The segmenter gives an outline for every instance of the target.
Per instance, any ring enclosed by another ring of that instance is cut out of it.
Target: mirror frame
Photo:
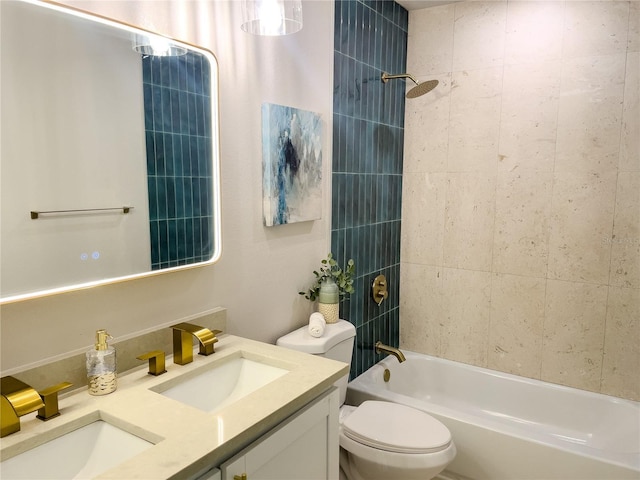
[[[216,75],[211,75],[210,83],[211,89],[211,110],[212,128],[211,132],[212,154],[211,162],[213,191],[212,196],[213,231],[213,252],[210,259],[196,263],[153,270],[132,274],[95,280],[46,289],[0,297],[0,305],[12,303],[111,284],[211,265],[220,259],[222,252],[221,217],[221,197],[219,136],[219,91],[218,62],[213,52],[205,48],[114,19],[48,0],[17,0],[38,7],[52,10],[135,34],[151,35],[163,38],[175,45],[192,50],[206,57],[209,61],[212,72],[215,71]]]

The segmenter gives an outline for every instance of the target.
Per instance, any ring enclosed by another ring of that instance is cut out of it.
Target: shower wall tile
[[[406,115],[401,260],[401,346],[407,349],[482,365],[490,368],[640,401],[638,366],[640,362],[640,110],[640,1],[591,1],[533,0],[488,2],[466,1],[410,12],[407,69],[421,80],[436,78],[441,82],[432,93],[407,103]]]
[[[540,378],[542,355],[542,337],[545,314],[545,297],[546,279],[532,277],[494,274],[492,278],[491,295],[491,312],[488,357],[488,368],[533,378]]]
[[[504,59],[506,30],[507,2],[493,2],[471,1],[455,5],[453,61],[452,71],[457,71],[502,66]]]
[[[446,310],[443,304],[445,297],[443,293],[443,269],[439,267],[410,263],[402,264],[401,273],[401,283],[403,287],[400,303],[400,309],[402,317],[402,327],[400,331],[400,344],[405,348],[411,351],[437,356],[441,355],[440,347],[442,332],[443,320]]]
[[[447,172],[447,167],[449,128],[451,73],[422,77],[416,77],[419,82],[434,79],[440,81],[437,87],[438,93],[431,96],[427,95],[413,99],[406,105],[406,115],[405,136],[414,139],[410,142],[405,142],[404,149],[404,173],[423,172]]]
[[[354,378],[382,357],[373,351],[374,342],[379,340],[397,347],[399,343],[400,234],[404,132],[404,108],[405,80],[395,80],[382,84],[381,72],[401,73],[406,71],[408,13],[394,1],[366,1],[346,0],[336,2],[335,14],[334,89],[331,249],[340,264],[353,257],[356,265],[355,293],[341,307],[341,316],[356,325],[357,332],[351,374]],[[389,286],[389,296],[380,307],[373,301],[370,286],[378,274],[386,275]]]
[[[447,182],[447,197],[445,209],[445,217],[443,262],[445,266],[450,267],[477,270],[488,272],[491,268],[493,240],[493,231],[495,212],[496,178],[495,174],[457,173],[450,173]]]
[[[625,373],[630,366],[635,366],[637,374],[637,367],[640,363],[640,351],[637,346],[640,339],[640,289],[609,287],[605,336],[602,381],[601,389],[602,393],[630,398],[640,398],[640,375],[629,375]]]
[[[613,220],[617,175],[615,171],[603,173],[556,173],[554,179],[549,244],[549,261],[548,276],[555,279],[579,282],[588,282],[600,284],[607,284],[609,277],[610,255],[611,249],[609,240],[613,227]]]
[[[640,2],[631,1],[629,7],[630,7],[629,14],[629,28],[627,48],[627,52],[636,52],[640,51]]]
[[[505,55],[505,64],[509,65],[528,64],[535,62],[546,62],[560,60],[562,52],[564,13],[565,1],[546,1],[542,2],[530,1],[508,2],[508,12],[506,30]],[[543,30],[539,27],[544,24]]]
[[[611,245],[610,285],[640,289],[640,172],[628,172],[618,176],[613,233],[610,237],[603,237],[603,241]]]
[[[403,226],[401,234],[401,248],[405,253],[402,261],[427,265],[443,265],[443,241],[445,217],[445,198],[447,183],[447,173],[420,173],[406,176],[403,182],[403,211],[402,216]]]
[[[452,71],[453,51],[453,32],[455,8],[454,4],[449,4],[415,11],[410,17],[409,24],[409,38],[407,54],[407,62],[411,67],[411,73],[415,76],[423,76],[440,74]],[[417,24],[421,27],[412,29],[411,22]]]
[[[553,171],[555,158],[559,99],[561,62],[557,61],[511,66],[505,67],[502,88],[502,100],[500,122],[499,160],[498,165],[499,170],[513,171],[522,168],[549,172]]]
[[[640,52],[636,51],[627,54],[625,83],[622,120],[622,135],[620,148],[619,171],[640,171],[640,62]]]
[[[495,220],[492,271],[542,278],[546,277],[548,262],[548,240],[551,211],[551,196],[553,184],[553,174],[549,172],[540,172],[529,170],[517,170],[513,172],[501,172],[498,176],[496,191],[496,213]]]
[[[563,45],[563,56],[566,58],[599,55],[606,55],[625,52],[627,48],[627,42],[629,22],[629,2],[615,1],[606,2],[598,1],[567,1],[565,5]]]
[[[443,289],[445,314],[441,317],[442,326],[440,351],[442,356],[457,361],[483,367],[487,367],[487,353],[489,334],[490,310],[491,273],[467,270],[444,268],[443,273]]]
[[[468,71],[454,72],[452,79],[449,129],[448,170],[456,172],[495,172],[497,160],[500,125],[500,112],[501,100],[502,68],[490,68]]]
[[[603,285],[547,280],[546,315],[544,327],[541,379],[543,380],[588,390],[599,391],[600,383],[604,342],[607,296],[608,288]]]
[[[617,169],[619,157],[626,57],[625,53],[607,56],[587,57],[567,61],[563,64],[560,93],[555,170],[565,172],[610,171]]]

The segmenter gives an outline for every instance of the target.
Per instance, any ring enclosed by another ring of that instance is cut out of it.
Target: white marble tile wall
[[[441,84],[431,93],[406,103],[401,254],[401,346],[407,349],[580,388],[640,401],[640,223],[640,1],[510,1],[453,3],[410,12],[407,70],[420,80],[436,78]]]

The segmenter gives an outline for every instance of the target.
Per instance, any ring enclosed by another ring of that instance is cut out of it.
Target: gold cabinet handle
[[[161,350],[154,350],[141,355],[135,358],[139,360],[149,360],[149,369],[148,374],[156,376],[166,373],[165,364],[165,352]]]
[[[234,475],[233,479],[236,480],[247,480],[247,478],[248,478],[246,473],[241,474],[243,475]]]

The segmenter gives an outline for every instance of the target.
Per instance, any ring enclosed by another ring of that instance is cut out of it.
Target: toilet
[[[340,394],[340,425],[339,432],[340,454],[340,480],[388,480],[392,479],[413,480],[426,480],[436,477],[456,456],[456,449],[449,430],[440,422],[426,413],[404,405],[380,401],[366,401],[357,407],[345,405],[348,375],[335,382]],[[278,339],[276,344],[283,347],[350,363],[355,335],[355,328],[349,321],[341,320],[336,323],[327,325],[323,336],[318,338],[311,336],[306,325]]]

